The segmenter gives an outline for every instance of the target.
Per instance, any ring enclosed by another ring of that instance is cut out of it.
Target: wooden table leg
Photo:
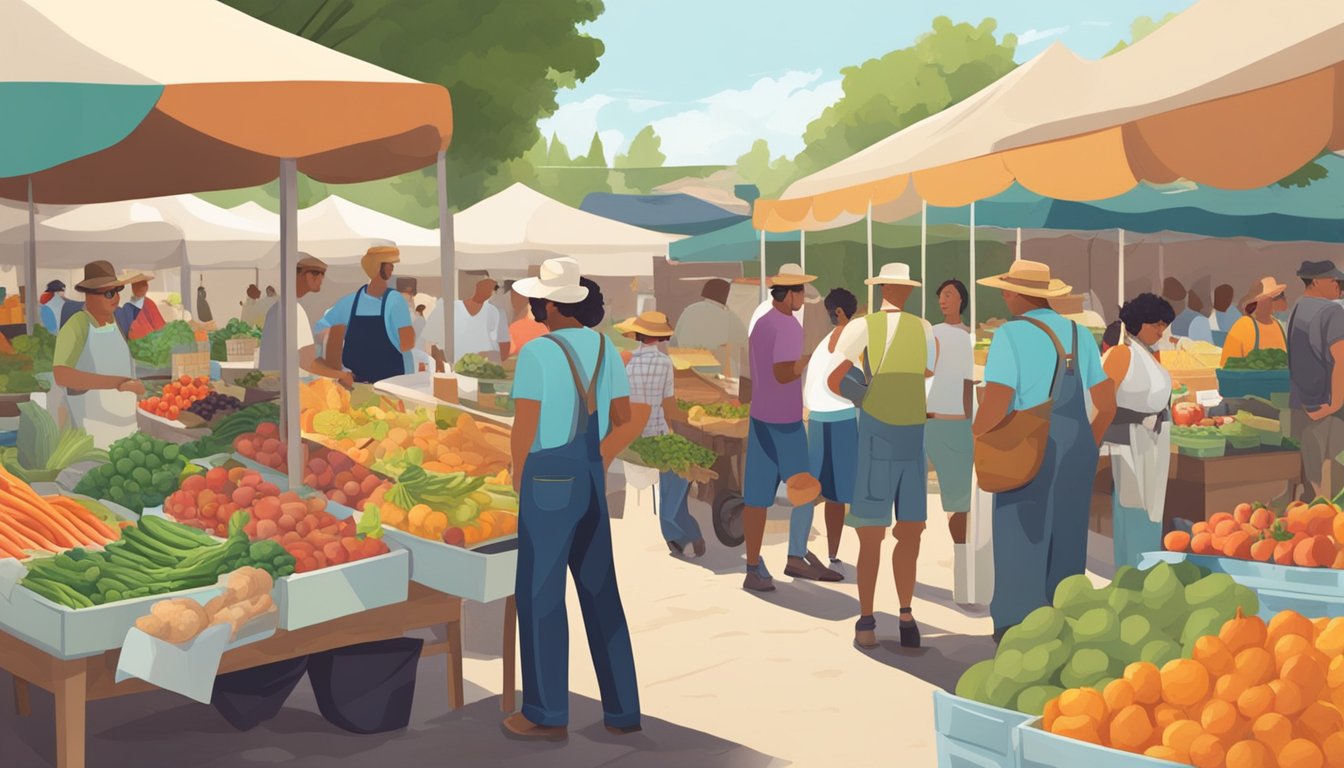
[[[87,670],[83,663],[72,662],[65,665],[67,672],[65,677],[57,681],[54,690],[56,729],[56,768],[85,768],[85,758]]]
[[[457,620],[447,624],[447,641],[448,651],[447,655],[449,704],[451,711],[461,709],[464,705],[463,656],[463,645],[461,621]]]
[[[502,647],[503,681],[502,686],[501,709],[507,713],[515,711],[516,669],[515,647],[516,643],[516,604],[514,595],[506,597],[504,612]]]
[[[18,717],[28,717],[31,713],[29,697],[29,684],[24,680],[16,676],[12,678],[14,691],[14,699],[15,709]]]

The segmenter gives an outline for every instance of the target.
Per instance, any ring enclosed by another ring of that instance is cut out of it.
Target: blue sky
[[[1013,32],[1019,37],[1018,60],[1024,62],[1058,40],[1085,57],[1099,57],[1128,35],[1131,22],[1140,15],[1156,18],[1192,5],[1194,0],[942,0],[934,3],[905,0],[606,0],[606,12],[587,29],[607,45],[598,71],[575,89],[558,93],[560,111],[540,124],[545,136],[555,131],[575,155],[586,152],[594,130],[601,131],[609,161],[645,125],[652,123],[662,138],[669,164],[731,163],[758,138],[767,138],[774,154],[794,154],[802,148],[801,136],[806,125],[841,95],[840,69],[911,44],[940,15],[975,23],[987,17],[998,20],[998,33]]]

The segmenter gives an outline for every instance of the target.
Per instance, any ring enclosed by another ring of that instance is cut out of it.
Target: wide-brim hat
[[[890,263],[882,266],[877,276],[865,280],[866,285],[901,285],[919,288],[922,284],[918,281],[911,279],[909,265],[902,263]]]
[[[84,272],[84,279],[76,285],[76,290],[86,292],[111,289],[127,285],[127,281],[117,276],[115,268],[110,262],[103,260],[87,263]]]
[[[575,259],[567,257],[560,257],[546,260],[541,264],[538,276],[521,279],[514,283],[513,289],[523,296],[565,304],[579,303],[588,297],[589,289],[580,284],[580,266]]]
[[[805,274],[801,267],[795,264],[783,264],[776,275],[769,278],[770,287],[789,287],[805,285],[816,280],[816,276]]]
[[[1052,275],[1048,265],[1026,260],[1018,260],[1013,263],[1008,272],[978,280],[977,284],[987,287],[1014,292],[1022,295],[1040,298],[1055,298],[1067,295],[1072,292],[1072,287]]]
[[[1265,299],[1277,297],[1285,292],[1288,287],[1284,284],[1280,283],[1272,277],[1267,276],[1255,280],[1238,304],[1243,310],[1250,304],[1259,302]]]
[[[1332,261],[1303,261],[1297,272],[1297,277],[1304,279],[1323,279],[1344,280],[1344,275]]]
[[[133,285],[142,282],[151,282],[155,277],[152,273],[134,272],[127,272],[123,279],[125,285]]]
[[[670,337],[674,334],[674,330],[664,313],[657,311],[648,311],[616,325],[616,329],[624,334],[638,334],[653,337]]]

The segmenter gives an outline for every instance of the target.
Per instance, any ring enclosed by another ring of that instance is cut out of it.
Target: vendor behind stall
[[[1283,326],[1275,316],[1276,312],[1286,309],[1287,301],[1285,296],[1286,286],[1267,276],[1256,280],[1240,302],[1244,315],[1231,326],[1224,344],[1220,366],[1225,367],[1229,359],[1244,357],[1254,350],[1263,349],[1287,350],[1286,335]]]
[[[410,310],[404,298],[390,286],[395,265],[400,261],[398,248],[390,246],[376,246],[369,249],[360,263],[369,278],[369,283],[352,294],[342,297],[327,313],[330,329],[325,349],[327,368],[350,370],[356,382],[373,383],[412,372],[411,351],[416,343]]]
[[[53,334],[57,333],[61,324],[62,310],[66,302],[65,294],[66,286],[61,280],[54,280],[49,283],[41,298],[40,320],[42,325]]]
[[[84,279],[74,288],[86,298],[83,309],[66,323],[57,336],[53,359],[53,378],[56,385],[64,389],[70,424],[83,429],[93,437],[96,446],[102,448],[136,430],[136,398],[146,392],[143,384],[135,378],[132,359],[126,340],[116,324],[115,313],[125,281],[118,278],[112,265],[106,261],[95,261],[86,265]]]
[[[117,324],[125,336],[131,340],[139,339],[163,328],[166,323],[155,302],[147,296],[152,275],[139,273],[125,279],[130,287],[132,296],[126,303],[117,308],[115,315]]]
[[[738,355],[746,348],[748,337],[747,330],[741,320],[726,306],[732,286],[728,281],[720,279],[708,280],[702,290],[702,300],[686,307],[676,322],[672,345],[676,347],[705,349],[715,355],[727,376],[738,372]]]
[[[1294,438],[1300,443],[1304,478],[1312,487],[1307,489],[1314,496],[1333,496],[1340,478],[1336,475],[1327,482],[1326,466],[1330,465],[1332,476],[1337,470],[1336,458],[1344,448],[1344,420],[1340,414],[1344,407],[1344,308],[1338,304],[1344,274],[1330,261],[1302,262],[1297,274],[1305,284],[1304,294],[1293,309],[1288,327],[1291,423]]]
[[[304,306],[296,301],[297,327],[297,347],[300,369],[310,375],[334,379],[349,389],[353,386],[353,377],[350,372],[330,366],[318,356],[312,325]],[[279,302],[267,312],[260,346],[259,369],[266,371],[279,371],[282,365],[283,331],[279,318]],[[301,298],[311,293],[319,293],[327,271],[327,265],[319,259],[301,253],[297,266],[296,295]]]

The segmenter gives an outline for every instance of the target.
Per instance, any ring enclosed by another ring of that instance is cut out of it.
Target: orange
[[[1097,722],[1084,715],[1063,716],[1056,719],[1051,732],[1061,736],[1095,744],[1101,744],[1098,732]]]
[[[1184,758],[1181,753],[1170,747],[1163,745],[1155,745],[1145,750],[1143,754],[1146,756],[1177,763],[1183,762]]]
[[[1280,673],[1281,679],[1295,683],[1301,690],[1306,700],[1311,701],[1318,699],[1325,688],[1326,680],[1326,671],[1314,656],[1304,654],[1288,657],[1281,668]]]
[[[1219,676],[1232,672],[1234,665],[1234,658],[1224,642],[1216,636],[1202,636],[1196,640],[1192,654],[1192,658],[1203,665],[1211,676]]]
[[[1109,712],[1116,713],[1135,703],[1136,698],[1133,686],[1129,681],[1122,679],[1116,679],[1109,683],[1103,691],[1103,698]]]
[[[1136,702],[1145,705],[1152,705],[1158,703],[1161,699],[1161,678],[1159,670],[1154,664],[1147,662],[1134,662],[1127,666],[1123,674],[1123,679],[1129,682],[1133,689]]]
[[[1220,676],[1215,683],[1215,697],[1230,702],[1235,703],[1237,699],[1250,685],[1246,679],[1234,673]]]
[[[1251,559],[1252,539],[1248,533],[1238,530],[1228,535],[1224,541],[1221,554],[1231,558],[1247,560]]]
[[[1175,659],[1163,666],[1160,673],[1163,700],[1176,706],[1187,707],[1203,701],[1207,697],[1210,687],[1209,673],[1199,662],[1188,659]]]
[[[1152,709],[1153,715],[1152,719],[1159,736],[1169,725],[1180,720],[1187,719],[1185,711],[1180,708],[1164,703],[1158,703]]]
[[[1234,507],[1232,514],[1232,518],[1239,523],[1248,523],[1252,517],[1255,508],[1250,504],[1243,502]]]
[[[1250,559],[1260,562],[1270,562],[1273,558],[1275,547],[1277,542],[1272,538],[1265,538],[1253,543],[1250,550]]]
[[[1230,652],[1235,655],[1248,648],[1255,647],[1263,647],[1267,633],[1266,624],[1257,616],[1244,616],[1242,610],[1238,607],[1236,617],[1226,622],[1218,633],[1219,638],[1224,642]]]
[[[1210,555],[1215,553],[1216,549],[1213,542],[1213,537],[1210,532],[1206,531],[1195,534],[1192,539],[1190,547],[1190,551],[1196,554]]]
[[[1292,722],[1282,715],[1275,712],[1269,712],[1254,720],[1251,731],[1255,739],[1264,744],[1276,755],[1293,738],[1293,727]]]
[[[1171,531],[1163,539],[1164,548],[1169,551],[1176,552],[1186,552],[1190,546],[1191,540],[1191,535],[1183,531]]]
[[[1250,519],[1250,524],[1256,528],[1263,531],[1269,530],[1272,526],[1275,520],[1274,513],[1270,510],[1261,507],[1253,512]]]
[[[1120,710],[1111,721],[1109,728],[1109,744],[1116,748],[1133,752],[1139,750],[1151,741],[1153,734],[1153,727],[1147,711],[1140,705],[1131,704]]]
[[[1314,644],[1318,650],[1330,657],[1335,657],[1344,652],[1344,617],[1335,617],[1327,620],[1324,626],[1315,637]]]
[[[1274,695],[1273,706],[1274,710],[1289,717],[1293,717],[1302,711],[1309,702],[1303,693],[1301,688],[1291,681],[1283,680],[1273,680],[1268,685]]]
[[[1084,716],[1096,723],[1102,722],[1107,714],[1106,705],[1101,693],[1093,689],[1087,688],[1068,689],[1058,697],[1060,715],[1064,717]]]
[[[1226,752],[1225,765],[1229,768],[1276,768],[1278,764],[1273,753],[1261,742],[1246,740],[1233,744]]]
[[[1273,654],[1263,648],[1254,647],[1243,650],[1236,655],[1234,675],[1247,683],[1248,687],[1268,682],[1274,675],[1275,667]]]
[[[1321,745],[1325,764],[1329,768],[1344,768],[1344,733],[1335,732],[1326,737]]]
[[[1293,610],[1286,610],[1278,613],[1270,621],[1267,627],[1268,642],[1267,647],[1273,647],[1279,639],[1288,634],[1296,634],[1308,639],[1314,638],[1314,626],[1311,620]]]
[[[1279,765],[1288,768],[1321,768],[1324,764],[1324,755],[1319,747],[1307,739],[1293,739],[1278,754]]]
[[[1300,635],[1286,635],[1271,646],[1273,651],[1275,669],[1281,671],[1289,660],[1294,657],[1306,655],[1313,653],[1314,649],[1310,640]]]
[[[1220,537],[1225,538],[1233,533],[1238,531],[1240,525],[1235,519],[1223,519],[1216,523],[1211,523],[1213,531],[1215,537]]]
[[[1172,723],[1165,728],[1162,735],[1162,744],[1171,747],[1180,752],[1188,754],[1191,746],[1197,737],[1205,735],[1199,723],[1188,719],[1183,719]]]
[[[1195,738],[1191,745],[1189,752],[1190,762],[1197,768],[1218,768],[1224,764],[1225,750],[1220,740],[1214,735],[1205,733]]]
[[[1235,521],[1234,515],[1226,512],[1219,512],[1209,517],[1207,523],[1212,527],[1216,526],[1220,523],[1226,520],[1231,520]]]
[[[1254,720],[1261,715],[1274,709],[1274,693],[1269,685],[1261,684],[1249,688],[1238,697],[1237,704],[1240,713],[1249,719]]]
[[[1344,719],[1339,711],[1331,704],[1317,701],[1312,701],[1296,719],[1294,730],[1297,736],[1309,739],[1318,744],[1322,744],[1329,735],[1340,731],[1344,724]]]
[[[1238,712],[1234,704],[1215,698],[1205,704],[1200,715],[1200,722],[1205,731],[1216,736],[1222,737],[1232,731],[1238,723]]]
[[[1059,697],[1055,697],[1048,701],[1045,706],[1043,712],[1043,728],[1048,731],[1052,731],[1052,726],[1055,720],[1060,716],[1059,703]]]

